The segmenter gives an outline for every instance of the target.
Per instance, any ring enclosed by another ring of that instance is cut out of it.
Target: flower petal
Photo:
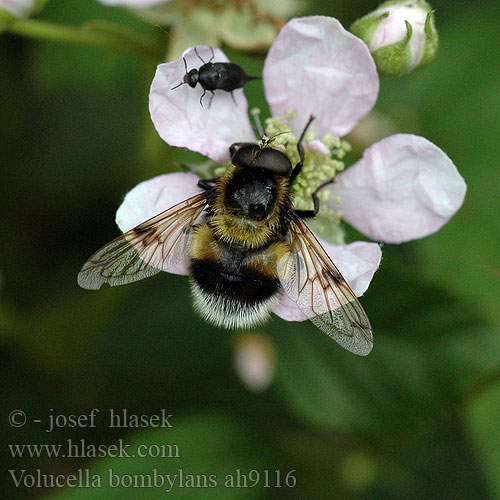
[[[304,321],[308,319],[306,315],[298,308],[297,304],[290,299],[286,293],[283,293],[278,303],[272,308],[272,312],[283,319],[287,321]]]
[[[367,289],[374,275],[380,264],[382,255],[380,247],[377,243],[359,241],[346,245],[336,246],[320,240],[323,247],[327,252],[357,297],[362,296]]]
[[[294,134],[300,134],[311,114],[317,116],[310,129],[322,136],[328,133],[341,136],[349,132],[363,116],[367,114],[375,104],[379,88],[379,82],[375,64],[366,45],[359,39],[344,29],[336,19],[322,16],[312,16],[292,20],[285,25],[271,47],[264,65],[263,80],[266,96],[274,116],[282,117],[294,108],[296,114],[288,122]]]
[[[323,247],[337,267],[351,288],[358,297],[362,295],[368,287],[375,272],[379,267],[381,259],[381,251],[379,245],[375,243],[365,242],[358,241],[347,245],[332,245],[318,238]],[[273,308],[273,312],[282,318],[288,321],[303,321],[308,319],[305,315],[287,295],[283,294],[278,304]]]
[[[177,172],[158,176],[137,185],[126,195],[116,214],[116,222],[121,231],[125,232],[178,203],[202,191],[197,184],[199,177],[192,173]],[[174,266],[163,270],[176,274],[188,274],[189,262],[188,256]]]
[[[0,10],[5,9],[17,18],[21,18],[29,15],[35,6],[35,0],[0,0]]]
[[[152,83],[149,99],[149,109],[153,123],[161,138],[171,145],[186,148],[204,155],[217,162],[229,161],[229,146],[235,142],[255,141],[255,137],[247,114],[248,104],[241,88],[234,91],[234,100],[228,92],[216,89],[211,104],[212,94],[208,91],[203,100],[203,107],[199,101],[204,91],[199,84],[193,89],[187,83],[173,90],[171,88],[182,82],[185,74],[184,57],[188,69],[198,69],[203,65],[193,49],[189,49],[184,52],[182,57],[172,62],[159,65]],[[196,50],[205,61],[211,60],[212,54],[209,47],[199,46]],[[214,48],[214,62],[228,62],[227,58],[220,49]]]
[[[396,134],[374,144],[365,151],[362,159],[337,177],[331,189],[331,195],[327,203],[333,208],[344,212],[344,220],[374,240],[397,243],[423,237],[433,233],[442,227],[461,206],[465,197],[466,185],[453,163],[443,151],[423,137],[407,134]],[[340,196],[340,204],[336,202]]]
[[[162,4],[168,3],[171,0],[97,0],[101,3],[110,6],[123,6],[128,8],[137,9],[142,9]]]

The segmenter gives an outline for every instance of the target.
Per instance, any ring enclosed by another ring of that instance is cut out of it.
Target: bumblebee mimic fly
[[[314,211],[294,210],[290,199],[289,188],[300,172],[304,161],[303,137],[314,117],[310,117],[298,143],[299,161],[294,167],[286,154],[272,147],[272,139],[263,139],[258,143],[237,143],[230,146],[231,165],[221,177],[210,181],[202,180],[198,184],[203,191],[155,216],[112,241],[98,251],[85,263],[78,276],[78,282],[83,288],[98,289],[102,284],[121,285],[147,277],[173,266],[186,256],[190,259],[189,273],[195,309],[206,320],[224,328],[249,328],[264,322],[269,316],[271,309],[285,293],[315,325],[346,349],[358,355],[366,355],[372,350],[373,340],[370,323],[356,296],[317,239],[302,219],[315,216],[320,205],[317,196],[313,193]]]

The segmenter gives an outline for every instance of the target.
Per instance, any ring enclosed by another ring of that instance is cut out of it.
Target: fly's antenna
[[[253,128],[255,133],[259,137],[259,141],[262,145],[263,148],[268,145],[277,137],[284,134],[292,132],[289,130],[277,133],[271,137],[267,137],[261,123],[260,119],[260,115],[261,111],[259,108],[255,107],[250,110],[250,115],[252,115],[254,122]]]
[[[269,145],[273,142],[275,138],[281,135],[291,133],[290,129],[286,131],[280,132],[276,134],[269,138],[265,137],[264,144],[264,146],[268,146]]]
[[[276,134],[267,140],[270,142],[271,142],[277,137],[284,134],[291,133],[290,129],[285,131],[283,131]]]
[[[186,76],[188,74],[187,63],[185,58],[183,56],[183,60],[185,68],[185,72]],[[187,83],[186,81],[182,81],[181,83],[177,85],[170,89],[173,90],[181,86],[182,85]]]
[[[255,107],[250,110],[250,114],[252,115],[254,122],[254,123],[253,127],[254,131],[259,138],[259,140],[263,140],[265,136],[265,133],[260,120],[260,115],[261,111],[259,108]]]

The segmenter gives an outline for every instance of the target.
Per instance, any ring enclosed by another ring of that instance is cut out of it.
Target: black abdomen
[[[212,91],[219,89],[229,92],[244,86],[246,82],[250,79],[241,67],[232,63],[207,63],[199,69],[199,81],[202,87],[207,90]]]
[[[205,293],[214,294],[222,294],[244,303],[253,303],[265,301],[278,292],[279,282],[277,279],[252,273],[244,272],[238,275],[234,274],[234,269],[228,269],[221,263],[208,260],[191,260],[191,276]]]
[[[278,279],[256,269],[245,266],[246,257],[248,250],[238,250],[226,248],[227,252],[222,253],[216,261],[210,258],[191,259],[190,274],[195,308],[206,319],[219,326],[230,328],[240,328],[251,327],[263,322],[268,318],[271,307],[277,301],[280,291],[280,284]]]

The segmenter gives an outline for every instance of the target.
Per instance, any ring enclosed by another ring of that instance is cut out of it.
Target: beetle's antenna
[[[172,88],[170,89],[173,90],[181,86],[182,85],[186,84],[188,82],[182,82]]]
[[[183,56],[183,60],[185,68],[185,73],[187,76],[188,72],[187,63],[185,58]],[[176,86],[170,89],[173,90],[186,83],[188,82],[184,81],[182,82]]]

